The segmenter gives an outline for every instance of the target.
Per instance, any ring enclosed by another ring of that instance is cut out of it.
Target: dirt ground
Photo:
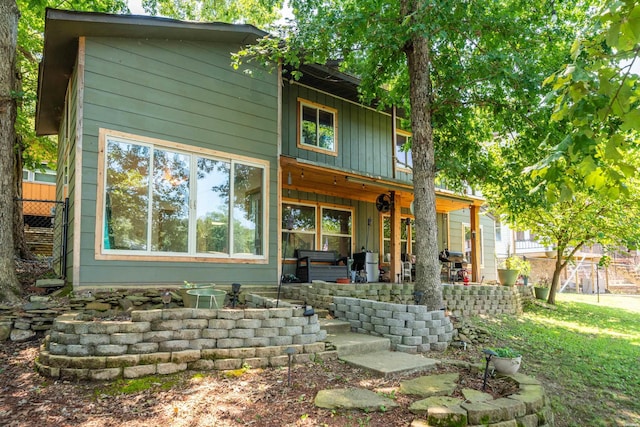
[[[391,378],[378,378],[338,361],[293,365],[291,372],[291,386],[288,385],[288,368],[238,371],[233,375],[217,371],[198,372],[192,371],[130,382],[122,381],[102,383],[58,381],[38,375],[34,363],[41,340],[27,343],[3,342],[0,347],[0,425],[8,427],[37,426],[81,426],[85,427],[124,426],[217,426],[408,426],[417,417],[406,409],[419,397],[406,396],[395,392],[400,380],[417,376],[415,375]],[[367,388],[394,399],[401,407],[383,412],[335,411],[317,408],[313,403],[318,390],[350,387]],[[479,387],[482,383],[482,372],[473,372],[449,366],[438,369],[445,371],[456,370],[461,372],[463,387]],[[490,378],[489,387],[498,394],[509,386]],[[447,353],[447,357],[469,358],[470,354],[453,350]],[[140,383],[149,385],[136,390],[130,390]]]

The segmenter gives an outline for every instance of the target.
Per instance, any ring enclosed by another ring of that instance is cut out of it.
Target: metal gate
[[[63,201],[42,200],[30,199],[17,199],[22,208],[24,220],[24,229],[26,245],[34,255],[48,260],[50,265],[58,276],[64,279],[66,275],[66,256],[68,225],[68,197]]]

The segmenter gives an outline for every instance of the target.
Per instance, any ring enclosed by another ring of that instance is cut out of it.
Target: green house
[[[325,66],[305,66],[301,81],[288,81],[285,74],[252,67],[235,71],[229,55],[266,34],[253,26],[218,23],[196,23],[153,17],[48,10],[46,18],[44,51],[40,70],[36,133],[59,136],[57,200],[68,198],[68,231],[66,237],[66,271],[61,273],[77,288],[164,286],[180,285],[183,281],[277,285],[281,272],[295,274],[295,249],[332,250],[349,260],[363,248],[375,254],[376,260],[392,280],[400,279],[401,259],[410,259],[415,233],[412,211],[411,152],[402,148],[412,135],[398,126],[394,111],[380,111],[358,102],[357,79]],[[439,248],[463,253],[469,260],[474,281],[495,279],[494,220],[481,212],[482,198],[441,189],[437,195]]]

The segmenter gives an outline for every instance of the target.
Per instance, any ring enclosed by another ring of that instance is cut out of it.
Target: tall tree
[[[551,186],[539,177],[524,172],[525,168],[540,157],[540,153],[522,146],[516,141],[492,141],[487,147],[494,168],[491,173],[492,179],[483,185],[483,192],[492,210],[514,229],[530,231],[542,245],[554,247],[555,262],[548,303],[555,304],[556,294],[560,286],[560,275],[570,262],[574,262],[576,254],[594,244],[599,244],[612,250],[623,248],[637,248],[640,243],[640,224],[636,221],[640,214],[640,200],[639,179],[635,177],[625,179],[624,184],[629,190],[615,199],[606,198],[577,176],[570,177],[572,190],[570,195],[562,195],[559,187]],[[626,156],[629,163],[640,167],[640,156],[632,151],[627,151]],[[561,134],[564,128],[556,129],[556,134]]]
[[[17,76],[16,59],[17,29],[19,17],[19,10],[14,0],[0,0],[0,164],[0,187],[4,190],[0,192],[0,300],[5,301],[16,300],[19,294],[18,282],[15,273],[13,246],[13,213],[14,207],[13,192],[9,190],[14,188],[14,146],[16,142],[16,134],[14,128],[14,124],[16,117],[16,102]]]
[[[143,0],[143,6],[145,10],[153,15],[160,15],[184,20],[213,21],[251,24],[261,28],[268,27],[280,18],[280,10],[283,4],[283,0]]]
[[[48,0],[27,1],[23,0],[0,0],[0,43],[1,49],[0,74],[0,183],[3,189],[0,206],[0,298],[8,300],[17,298],[20,292],[15,273],[14,257],[29,257],[24,244],[21,206],[17,201],[21,196],[23,160],[28,167],[39,167],[42,160],[55,161],[55,141],[48,138],[35,138],[34,129],[35,102],[37,89],[38,61],[42,51],[42,35],[44,31],[44,15],[46,7],[58,5]],[[70,8],[76,10],[84,10],[118,12],[128,11],[124,0],[73,0],[65,4]]]
[[[622,193],[627,193],[626,179],[637,174],[637,169],[625,154],[630,150],[638,152],[640,148],[640,75],[637,71],[640,67],[640,4],[634,0],[606,0],[598,3],[597,11],[576,36],[572,47],[570,60],[558,71],[550,75],[546,82],[552,91],[548,98],[554,108],[552,120],[567,125],[567,131],[562,138],[550,141],[546,149],[547,156],[532,169],[534,174],[545,179],[551,196],[558,188],[567,200],[575,189],[574,178],[585,182],[604,197],[615,199]]]
[[[413,156],[414,210],[416,218],[416,289],[424,292],[423,303],[432,310],[441,308],[440,268],[437,253],[435,198],[435,178],[460,187],[465,183],[475,183],[485,179],[487,164],[478,141],[490,139],[495,134],[521,133],[537,139],[544,132],[523,132],[531,123],[540,101],[542,80],[561,65],[568,54],[567,40],[572,27],[583,15],[574,2],[532,4],[521,0],[455,1],[402,0],[395,2],[372,0],[291,0],[294,17],[290,27],[281,33],[283,39],[267,38],[257,45],[239,52],[237,61],[270,58],[295,69],[303,62],[325,63],[330,59],[341,59],[341,69],[361,78],[360,92],[364,103],[378,97],[382,106],[394,103],[410,110]]]

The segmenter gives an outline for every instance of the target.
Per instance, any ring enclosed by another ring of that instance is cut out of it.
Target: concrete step
[[[386,377],[400,374],[422,372],[432,370],[438,365],[439,361],[422,356],[423,355],[388,351],[381,351],[368,353],[339,356],[339,359],[354,366],[367,370],[377,375]]]
[[[388,351],[390,348],[390,340],[386,338],[376,336],[347,332],[341,332],[339,333],[328,333],[325,341],[333,345],[338,353],[338,357],[357,354],[363,354],[384,351]]]
[[[347,333],[351,332],[350,324],[349,322],[335,319],[327,319],[324,317],[319,316],[319,321],[321,328],[327,331],[327,334],[333,334],[333,335],[341,333]]]

